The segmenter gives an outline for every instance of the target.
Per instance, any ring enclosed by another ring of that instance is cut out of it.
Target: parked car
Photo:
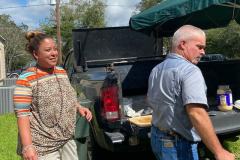
[[[28,68],[32,66],[35,66],[36,65],[36,61],[31,61],[28,63],[23,67],[19,69],[17,69],[9,73],[7,73],[7,78],[18,78],[19,76],[22,72],[23,71]]]
[[[18,69],[13,71],[9,73],[7,73],[7,78],[18,78],[22,71],[22,67],[21,69]]]
[[[202,62],[209,61],[223,61],[227,60],[227,57],[222,54],[205,54],[201,59]]]

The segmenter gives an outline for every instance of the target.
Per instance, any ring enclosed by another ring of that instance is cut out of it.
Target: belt
[[[198,141],[194,141],[188,140],[182,136],[178,133],[172,130],[167,129],[159,127],[157,127],[153,125],[153,127],[166,134],[170,136],[175,137],[179,139],[184,139],[190,142],[191,143],[198,143]]]
[[[175,136],[180,137],[181,137],[179,134],[174,131],[163,128],[158,128],[160,131],[165,133],[171,136],[177,137]]]

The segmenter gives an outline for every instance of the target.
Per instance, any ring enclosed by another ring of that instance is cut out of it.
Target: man
[[[205,54],[206,38],[204,31],[196,27],[189,25],[185,25],[181,27],[174,33],[172,41],[172,53],[168,54],[165,60],[154,68],[151,73],[149,78],[148,97],[149,103],[153,109],[153,114],[151,134],[151,143],[153,152],[158,160],[198,160],[197,143],[202,140],[203,142],[214,155],[217,160],[233,160],[235,155],[223,149],[216,135],[209,117],[205,109],[208,108],[206,93],[206,85],[200,69],[195,65],[200,61],[201,57]]]

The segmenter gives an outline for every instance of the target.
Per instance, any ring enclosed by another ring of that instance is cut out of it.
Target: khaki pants
[[[46,155],[44,156],[39,157],[38,160],[78,160],[77,149],[77,148],[76,144],[74,140],[71,140],[69,141],[62,147],[57,151]]]

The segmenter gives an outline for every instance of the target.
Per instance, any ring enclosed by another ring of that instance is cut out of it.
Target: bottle
[[[230,85],[221,85],[218,87],[217,94],[218,107],[220,111],[228,111],[232,110],[233,107],[232,92],[229,86]]]

